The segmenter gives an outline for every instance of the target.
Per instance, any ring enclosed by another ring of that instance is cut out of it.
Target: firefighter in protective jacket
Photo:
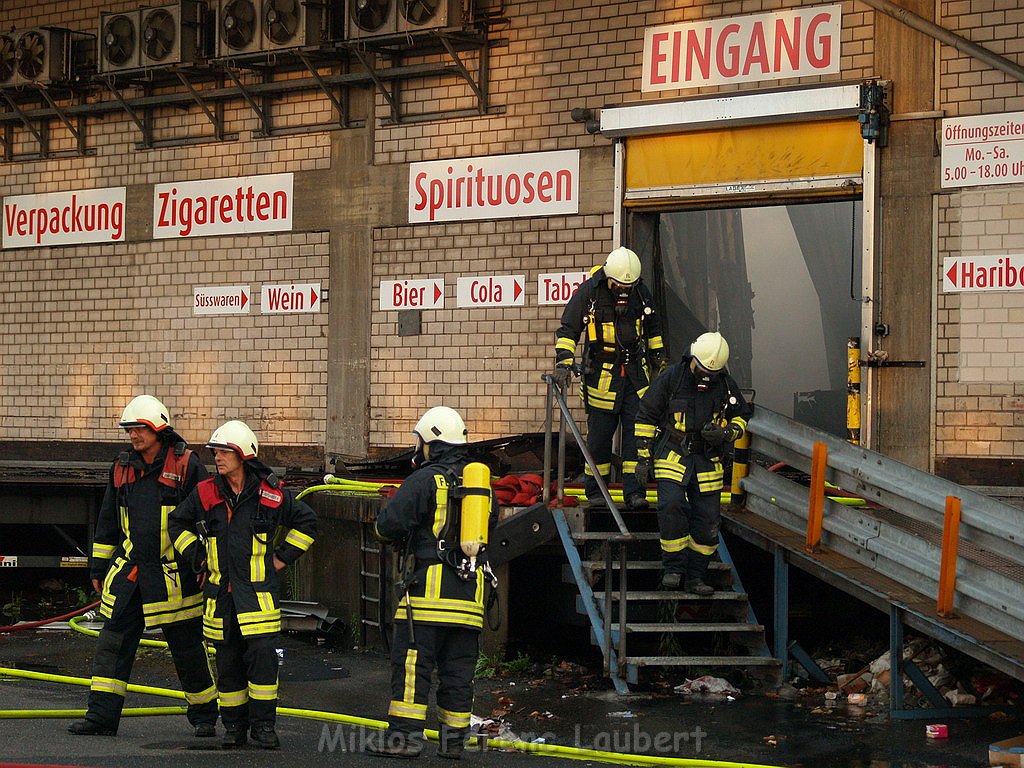
[[[123,453],[113,463],[98,517],[90,565],[92,585],[101,595],[100,614],[107,619],[98,637],[86,719],[72,723],[68,730],[75,735],[116,735],[135,654],[144,629],[161,628],[170,650],[188,705],[187,716],[197,736],[214,736],[217,717],[217,694],[202,638],[200,589],[192,572],[174,552],[168,529],[168,513],[208,474],[202,464],[171,427],[167,409],[156,397],[141,395],[133,399],[124,410],[119,424],[128,434],[133,449]]]
[[[724,487],[722,456],[729,444],[744,434],[751,410],[736,383],[725,369],[729,354],[728,343],[719,333],[704,333],[692,343],[690,353],[656,380],[642,399],[635,429],[639,455],[637,473],[646,479],[652,458],[658,494],[658,514],[663,567],[662,587],[676,590],[682,581],[686,592],[708,596],[715,590],[703,581],[711,559],[717,549],[721,515],[721,492]],[[663,439],[658,441],[657,455],[653,455],[655,436],[660,433]]]
[[[659,318],[653,306],[650,293],[640,278],[641,265],[638,256],[629,248],[619,247],[609,253],[604,265],[582,284],[570,299],[563,313],[555,342],[555,378],[565,382],[574,361],[579,337],[584,336],[582,359],[583,380],[581,390],[588,418],[587,446],[606,484],[611,472],[613,437],[621,423],[622,482],[626,508],[646,509],[646,489],[635,478],[636,451],[634,425],[640,401],[650,382],[665,366],[665,354]],[[601,504],[602,495],[589,464],[585,469],[585,491],[591,504]]]
[[[440,733],[439,756],[460,759],[470,724],[473,693],[472,682],[479,651],[479,637],[483,623],[484,568],[466,572],[459,551],[459,521],[452,495],[469,460],[466,426],[458,412],[441,405],[426,411],[413,430],[417,436],[416,469],[401,485],[379,513],[374,527],[378,537],[389,542],[405,541],[407,562],[403,579],[404,594],[396,611],[391,656],[392,672],[388,730],[366,748],[374,754],[395,757],[415,757],[420,754],[433,671],[436,667],[439,681],[436,696]],[[486,483],[491,525],[496,517],[497,503]]]
[[[171,514],[170,533],[176,549],[205,576],[203,622],[204,636],[215,645],[221,717],[225,730],[223,747],[244,746],[248,735],[262,748],[278,748],[279,741],[275,728],[278,685],[278,659],[276,649],[281,626],[279,570],[295,562],[312,544],[316,534],[316,515],[310,507],[292,496],[265,464],[257,460],[259,444],[251,429],[241,421],[228,421],[214,432],[207,445],[213,450],[218,475],[203,481]]]

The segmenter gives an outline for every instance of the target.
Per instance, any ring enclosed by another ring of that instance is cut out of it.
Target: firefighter
[[[635,429],[638,452],[637,480],[646,481],[653,460],[654,477],[657,482],[659,527],[664,571],[661,584],[664,589],[678,589],[682,581],[684,591],[705,596],[715,591],[704,580],[711,558],[717,550],[721,518],[720,495],[724,485],[722,455],[731,443],[743,435],[752,410],[726,369],[729,355],[729,345],[719,332],[700,334],[680,363],[669,367],[650,387],[642,399]],[[660,432],[661,437],[655,449],[654,440]]]
[[[85,720],[73,722],[67,730],[76,735],[116,735],[134,658],[144,629],[162,628],[188,704],[187,717],[198,737],[213,737],[218,714],[216,690],[201,635],[202,598],[199,585],[182,558],[175,554],[168,531],[168,513],[208,475],[203,465],[172,428],[166,407],[154,396],[140,394],[125,407],[119,423],[129,437],[132,450],[121,453],[112,466],[98,516],[90,566],[91,584],[101,596],[101,614],[106,620],[98,638]]]
[[[281,624],[279,571],[299,558],[312,545],[316,532],[316,516],[312,509],[283,488],[279,479],[258,458],[259,442],[250,428],[242,421],[229,421],[215,430],[207,445],[213,452],[217,475],[204,481],[172,512],[169,529],[175,547],[204,577],[203,629],[206,638],[215,645],[222,722],[226,730],[221,745],[227,748],[245,745],[249,734],[261,748],[276,749],[280,744],[275,728],[278,687],[278,657],[276,651]]]
[[[438,678],[436,700],[440,732],[439,757],[460,759],[470,724],[473,693],[472,682],[479,651],[479,638],[483,622],[484,569],[467,571],[459,550],[459,522],[453,495],[469,459],[466,427],[459,413],[441,405],[428,410],[413,428],[418,441],[414,466],[420,467],[404,481],[378,515],[374,528],[380,540],[405,543],[406,565],[401,586],[404,592],[395,616],[391,660],[391,696],[388,730],[367,745],[367,751],[382,756],[412,758],[421,754],[432,673],[436,667]],[[487,496],[491,523],[496,519],[497,505],[488,483],[482,494]]]
[[[555,342],[555,378],[562,384],[567,381],[575,358],[578,339],[584,334],[582,357],[582,393],[588,420],[587,446],[606,485],[611,473],[613,437],[621,424],[622,479],[625,504],[628,509],[647,508],[646,489],[635,477],[636,453],[634,425],[639,403],[651,380],[664,368],[666,361],[658,314],[654,309],[650,293],[641,279],[641,266],[637,254],[624,246],[609,252],[605,262],[571,297],[563,313]],[[601,505],[602,494],[589,464],[585,469],[585,494],[591,505]]]

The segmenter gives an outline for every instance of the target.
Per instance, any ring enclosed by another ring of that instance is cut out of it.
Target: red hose
[[[92,604],[75,610],[66,614],[40,621],[23,623],[7,626],[0,626],[0,633],[10,632],[18,630],[22,630],[31,629],[71,618],[81,614],[99,605],[101,601],[97,601]]]

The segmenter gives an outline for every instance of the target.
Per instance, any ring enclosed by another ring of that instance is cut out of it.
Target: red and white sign
[[[943,262],[943,292],[1013,291],[1024,290],[1024,253],[1013,255],[961,257],[946,257]]]
[[[227,286],[195,287],[193,299],[193,315],[218,315],[249,314],[251,301],[251,292],[249,286],[236,285]]]
[[[840,73],[841,6],[837,4],[737,17],[730,17],[653,27],[645,29],[641,89],[646,92]]]
[[[321,291],[320,283],[308,283],[306,284],[289,284],[271,285],[265,284],[261,286],[261,293],[260,312],[265,314],[304,313],[320,313]]]
[[[380,310],[437,309],[444,308],[444,280],[440,278],[434,279],[424,279],[385,281],[381,281],[380,290]]]
[[[574,214],[578,212],[579,196],[579,150],[480,157],[410,164],[409,189],[409,223]]]
[[[193,182],[183,182],[154,185],[153,239],[198,237],[203,236],[292,230],[293,204],[293,173],[216,179]]]
[[[564,305],[584,281],[590,277],[589,272],[572,272],[568,273],[544,273],[538,276],[538,303],[542,305]]]
[[[976,185],[1014,184],[1024,181],[1024,111],[942,120],[941,163],[940,180],[942,188],[952,188]]]
[[[502,276],[488,276],[460,277],[457,282],[457,307],[482,307],[523,306],[525,302],[525,275],[504,275]]]
[[[100,188],[100,189],[5,197],[3,203],[2,248],[43,247],[92,243],[119,242],[124,241],[126,187]]]

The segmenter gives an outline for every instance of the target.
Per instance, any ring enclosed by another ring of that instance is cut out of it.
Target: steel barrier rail
[[[765,454],[810,474],[813,443],[822,441],[828,448],[827,480],[911,519],[942,531],[946,496],[956,496],[962,501],[961,538],[1019,565],[1024,565],[1024,511],[974,491],[797,422],[762,407],[756,407],[748,428],[753,435],[751,450]]]
[[[883,519],[870,509],[850,507],[826,500],[823,522],[823,544],[833,551],[866,565],[924,595],[937,595],[941,555],[941,537],[937,530],[933,537],[938,544],[899,524]],[[957,566],[955,610],[1015,637],[1024,636],[1024,581],[978,563],[968,557],[960,557]],[[806,530],[809,488],[754,464],[749,476],[742,481],[746,490],[748,509],[795,532]]]

